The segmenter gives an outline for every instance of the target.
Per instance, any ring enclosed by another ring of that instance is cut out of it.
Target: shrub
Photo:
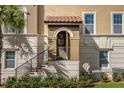
[[[16,82],[14,85],[15,88],[31,88],[31,87],[30,83],[24,82]]]
[[[122,73],[121,74],[122,79],[124,82],[124,72]]]
[[[97,81],[97,80],[94,74],[92,73],[88,74],[86,74],[80,77],[79,81],[81,85],[79,86],[86,87],[91,87],[95,85],[92,83]]]
[[[118,82],[121,80],[119,73],[115,72],[113,72],[112,77],[113,77],[113,81]]]
[[[77,87],[81,87],[80,88],[84,86],[86,83],[84,82],[87,82],[83,80],[79,80],[78,85]]]
[[[79,81],[77,79],[71,78],[73,79],[65,79],[63,82],[59,83],[59,87],[64,88],[74,88],[79,87],[78,84],[79,86]]]
[[[90,79],[86,81],[85,81],[83,85],[83,87],[93,87],[95,85],[93,84],[91,79]]]
[[[89,74],[85,74],[79,78],[81,79],[79,80],[84,80],[85,81],[90,80],[92,83],[98,81],[95,75],[96,74],[91,73]]]
[[[90,80],[91,78],[92,82],[97,82],[98,80],[95,74],[93,73],[90,74]]]
[[[16,82],[14,86],[17,88],[20,88],[18,87],[23,88],[36,88],[40,87],[41,78],[39,77],[33,77],[29,76],[25,76],[21,78],[17,81],[19,82]]]
[[[79,82],[78,81],[76,78],[72,78],[69,80],[70,86],[69,84],[69,88],[74,88],[78,87]]]
[[[109,80],[108,81],[108,77],[107,73],[103,72],[101,72],[101,80],[104,82],[108,82]]]
[[[16,78],[14,77],[8,77],[6,81],[5,80],[5,85],[3,85],[7,88],[13,88],[16,81]]]
[[[39,88],[40,86],[41,78],[39,77],[30,77],[29,81],[26,83],[30,83],[30,87],[33,88]]]
[[[88,75],[86,76],[84,76],[83,79],[77,80],[76,78],[66,79],[62,78],[64,77],[50,77],[43,79],[39,77],[25,76],[21,78],[17,81],[15,81],[17,80],[13,77],[7,79],[6,87],[10,87],[21,88],[38,88],[42,87],[47,88],[70,88],[85,87],[92,87],[90,86],[94,84],[92,84],[92,79],[89,78],[92,78]]]

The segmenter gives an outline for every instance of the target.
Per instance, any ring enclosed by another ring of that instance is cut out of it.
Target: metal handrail
[[[49,49],[49,48],[45,50],[33,57],[24,63],[19,66],[15,68],[15,76],[17,80],[18,75],[17,77],[18,71],[17,70],[21,67],[22,67],[27,63],[31,62],[31,68],[30,72],[32,69],[32,60],[39,56]],[[24,73],[23,72],[23,74],[24,74]]]
[[[48,50],[49,49],[47,49],[43,51],[30,59],[16,68],[15,69],[15,70],[27,63],[36,57],[37,57],[41,54]]]

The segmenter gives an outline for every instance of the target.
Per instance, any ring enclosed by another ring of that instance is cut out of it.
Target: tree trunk
[[[0,86],[1,84],[1,63],[2,65],[1,61],[2,51],[2,44],[3,46],[2,38],[3,38],[1,24],[0,26]]]

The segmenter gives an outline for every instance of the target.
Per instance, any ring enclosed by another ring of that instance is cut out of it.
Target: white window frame
[[[107,51],[108,53],[108,60],[107,58],[108,62],[108,66],[106,67],[101,67],[100,64],[100,57],[99,60],[99,67],[103,69],[109,68],[110,67],[109,58],[110,60],[109,54],[110,54],[108,50],[100,50],[99,53],[100,56],[100,51]]]
[[[4,55],[4,69],[8,70],[12,70],[15,69],[17,64],[16,65],[17,61],[17,51],[16,50],[12,50],[8,49],[9,50],[5,50]],[[6,52],[9,51],[14,51],[15,53],[15,61],[14,68],[8,68],[5,66],[6,58]]]
[[[83,34],[88,35],[96,35],[96,12],[92,11],[91,12],[89,11],[87,12],[82,12],[82,16],[83,24]],[[94,14],[94,32],[89,34],[85,33],[85,21],[84,23],[85,19],[85,14]]]
[[[124,11],[122,12],[111,12],[111,34],[114,35],[124,35]],[[122,33],[114,33],[113,24],[113,14],[122,14]]]
[[[25,21],[24,25],[25,23],[24,28],[24,32],[21,34],[27,34],[27,20],[28,22],[27,18],[28,20],[27,15],[27,8],[24,6],[21,7],[23,12],[24,12],[24,19]],[[2,33],[5,34],[16,34],[16,32],[12,33],[8,33],[10,32],[6,33],[4,30],[5,26],[3,23],[1,27],[2,29]]]
[[[27,25],[28,21],[28,13],[26,12],[28,12],[26,7],[24,5],[22,8],[23,12],[24,10],[24,14],[25,24],[24,22],[25,26],[24,24],[24,30],[23,34],[27,34],[27,29],[28,31],[27,27],[28,29],[28,23]]]

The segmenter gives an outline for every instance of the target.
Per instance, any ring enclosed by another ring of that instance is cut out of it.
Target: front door
[[[68,33],[69,32],[63,31],[62,31],[58,33],[57,38],[57,60],[69,60],[70,58],[70,37]]]

